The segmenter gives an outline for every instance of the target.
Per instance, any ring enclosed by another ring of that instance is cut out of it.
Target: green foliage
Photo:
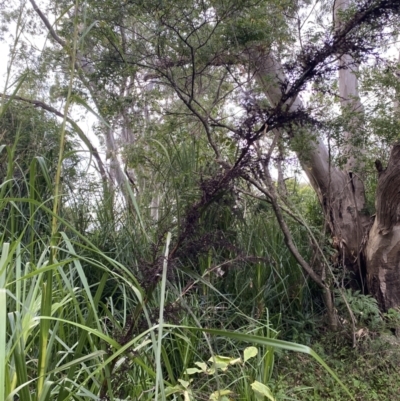
[[[355,399],[359,401],[391,400],[396,399],[400,393],[398,368],[396,360],[399,356],[398,349],[398,339],[391,335],[383,334],[377,337],[368,337],[358,343],[357,348],[351,346],[345,336],[322,333],[322,336],[314,337],[314,347],[324,358],[329,360],[348,386],[354,389]],[[348,398],[336,384],[331,381],[314,363],[307,360],[301,355],[290,355],[282,352],[276,359],[276,368],[279,372],[279,376],[272,387],[276,393],[283,392],[289,397],[300,401],[305,400],[320,401],[324,400],[337,401]]]
[[[337,290],[335,299],[340,315],[346,315],[347,304],[349,306],[357,321],[360,325],[369,327],[376,329],[378,325],[382,323],[382,319],[377,302],[374,298],[369,295],[365,295],[360,292],[360,290],[354,291],[350,289],[345,289],[341,290]]]
[[[217,388],[218,386],[218,376],[221,374],[227,374],[228,370],[231,372],[236,364],[240,367],[239,372],[242,370],[239,377],[244,374],[245,369],[245,365],[248,361],[257,356],[259,352],[257,347],[252,346],[244,349],[243,354],[243,359],[239,358],[214,355],[208,360],[209,364],[200,361],[195,362],[196,367],[186,369],[186,373],[189,377],[201,374],[211,376],[215,376]],[[189,399],[194,399],[192,396],[194,391],[190,387],[196,388],[196,379],[191,379],[187,381],[180,380],[181,385],[166,389],[168,394],[179,393],[187,394]],[[241,388],[242,384],[238,384],[236,380],[236,386],[233,382],[227,389],[219,389],[211,393],[209,399],[217,401],[228,401],[232,399],[228,396],[235,394],[234,388]],[[275,400],[269,387],[257,381],[253,381],[250,385],[257,400],[262,399],[266,396],[271,401]],[[272,373],[273,363],[273,358],[266,358],[267,354],[263,357],[272,364],[269,367]],[[208,383],[212,391],[213,383]],[[247,394],[248,400],[253,398]],[[238,372],[233,373],[237,378]],[[246,397],[246,393],[240,396]],[[269,350],[266,352],[273,352],[273,350]],[[242,379],[246,380],[245,375]]]
[[[56,171],[59,149],[59,134],[61,126],[56,119],[38,110],[32,106],[24,106],[16,102],[11,102],[0,120],[0,127],[1,131],[0,138],[1,144],[5,147],[0,154],[0,179],[5,183],[2,187],[3,197],[6,193],[8,197],[22,198],[26,196],[30,196],[38,201],[44,201],[50,197],[52,193],[51,175]],[[72,151],[74,143],[72,138],[68,140],[65,151],[69,153],[68,160],[64,160],[63,177],[65,183],[78,179],[78,167],[80,160],[78,153]],[[19,206],[21,211],[29,207],[28,203],[23,203]],[[4,218],[3,223],[7,220],[7,212],[0,217],[0,219]],[[21,221],[21,228],[25,225],[26,221]],[[9,206],[3,205],[9,213]],[[13,223],[18,220],[17,214]]]
[[[282,60],[293,59],[296,21],[307,1],[218,1],[88,1],[73,8],[67,0],[54,3],[54,45],[39,56],[27,92],[34,93],[35,83],[50,91],[50,101],[81,106],[99,119],[98,133],[105,136],[111,168],[122,158],[130,183],[119,180],[120,193],[108,183],[100,186],[94,175],[81,174],[74,144],[58,142],[68,132],[54,119],[34,108],[8,103],[1,120],[0,178],[6,178],[0,187],[0,239],[2,247],[0,270],[0,368],[1,400],[15,397],[29,401],[98,399],[135,400],[197,399],[226,400],[232,399],[273,400],[296,395],[298,365],[288,367],[296,379],[289,388],[280,387],[281,372],[275,368],[276,349],[296,351],[314,356],[318,363],[301,379],[314,389],[314,397],[350,396],[346,387],[309,346],[322,329],[324,309],[320,291],[306,276],[290,252],[268,201],[242,181],[245,174],[263,180],[264,149],[244,154],[254,130],[260,128],[271,111],[268,99],[251,99],[260,95],[251,61],[244,69],[234,64],[255,52],[263,55],[276,48]],[[306,162],[318,130],[327,134],[332,159],[343,164],[349,155],[341,152],[355,114],[335,115],[336,100],[327,95],[336,89],[329,77],[314,88],[324,94],[311,100],[322,124],[309,125],[313,115],[303,125],[287,124],[280,153],[298,152]],[[333,250],[324,236],[325,224],[316,196],[309,186],[287,179],[287,193],[279,201],[298,251],[317,266]],[[365,132],[379,136],[384,144],[396,137],[396,119],[387,102],[371,105],[361,123],[367,130],[352,138],[355,145],[372,145]],[[346,299],[359,324],[374,328],[383,323],[375,301],[359,293],[345,291]],[[306,31],[312,54],[325,37],[318,27]],[[389,329],[398,328],[397,311],[386,314]],[[365,393],[367,389],[356,375],[347,385]],[[348,313],[342,298],[335,301],[342,317]],[[370,200],[377,182],[368,170]],[[33,59],[22,45],[17,57]],[[380,82],[390,92],[394,90],[386,76]],[[381,374],[376,389],[391,382]],[[266,146],[272,139],[267,132],[259,143]],[[302,66],[287,64],[290,75]],[[281,338],[304,342],[306,346],[277,339]],[[55,76],[51,87],[44,77]],[[249,132],[241,132],[238,125],[248,126]],[[384,147],[377,146],[373,154],[384,152]],[[281,82],[284,92],[292,82]],[[314,377],[324,377],[319,388]],[[63,181],[54,173],[62,171]],[[298,358],[304,365],[310,361]]]
[[[49,208],[28,196],[23,199],[12,199],[6,192],[1,199],[2,206],[9,204],[14,212],[9,215],[7,224],[16,227],[14,239],[9,242],[2,241],[2,253],[0,265],[3,302],[0,317],[6,321],[0,336],[4,365],[5,396],[17,395],[26,400],[52,399],[65,400],[108,395],[121,399],[143,399],[143,393],[149,400],[156,396],[155,388],[159,387],[161,396],[167,397],[168,391],[202,397],[207,394],[216,399],[241,394],[259,399],[264,396],[274,399],[273,391],[267,386],[273,374],[273,346],[313,353],[309,348],[274,340],[276,333],[269,327],[254,321],[241,329],[243,333],[204,330],[216,338],[211,342],[184,326],[196,323],[200,326],[211,322],[209,313],[205,313],[199,304],[196,308],[197,293],[186,297],[185,305],[190,313],[181,326],[166,325],[163,320],[173,318],[172,303],[180,293],[179,287],[167,287],[167,276],[165,268],[161,281],[147,303],[143,303],[143,291],[132,272],[140,274],[140,269],[131,268],[134,259],[147,256],[144,251],[126,255],[124,250],[133,248],[131,240],[144,236],[139,225],[130,225],[120,216],[105,203],[96,209],[96,225],[101,224],[97,230],[81,220],[73,211],[84,210],[84,199],[69,202],[63,218],[57,215],[57,223],[64,229],[57,232],[56,255],[52,262],[49,254],[50,233],[46,236],[32,228],[42,220],[51,221],[52,213]],[[241,380],[237,381],[238,365],[227,369],[226,359],[218,360],[215,368],[220,377],[220,388],[208,380],[190,383],[185,377],[187,370],[211,351],[214,356],[221,350],[229,354],[237,353],[240,348],[244,363],[240,364]],[[33,214],[25,216],[27,224],[17,228],[13,221],[22,212],[18,205],[24,203],[33,206]],[[49,314],[43,314],[49,271],[53,279]],[[212,300],[212,292],[223,298],[208,280],[202,280]],[[242,349],[242,343],[259,343],[257,356],[254,347]],[[140,310],[137,323],[132,321],[132,310]],[[125,245],[121,240],[131,229],[136,234],[126,239]],[[49,335],[46,343],[42,339],[47,326]],[[95,271],[99,271],[99,282],[94,281]],[[36,360],[44,360],[44,365],[37,365]],[[142,238],[141,248],[148,246]],[[115,291],[106,290],[111,283]],[[233,320],[228,324],[237,325],[239,321]],[[158,313],[158,323],[152,323]],[[225,322],[221,321],[219,327],[224,328]],[[218,312],[218,304],[211,306]],[[215,213],[211,218],[215,225]],[[39,374],[43,384],[39,386]],[[234,341],[226,342],[230,336]]]
[[[227,23],[226,35],[228,39],[228,44],[235,47],[238,45],[243,47],[256,44],[261,45],[267,48],[274,42],[278,40],[287,41],[290,33],[284,17],[284,13],[292,14],[295,10],[293,2],[287,1],[279,2],[271,1],[266,4],[263,2],[257,5],[251,4],[252,2],[243,1],[238,3],[238,7],[233,14],[234,17],[231,22]]]
[[[393,333],[398,337],[399,337],[400,331],[400,312],[396,309],[390,308],[384,315],[385,322],[385,326]]]

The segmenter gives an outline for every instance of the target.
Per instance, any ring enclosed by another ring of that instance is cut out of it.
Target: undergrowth
[[[392,335],[385,332],[381,333],[369,334],[358,340],[357,347],[353,347],[347,336],[342,333],[321,333],[313,339],[313,346],[343,379],[345,385],[352,389],[356,401],[385,401],[400,399],[400,371],[398,365],[400,354],[400,340]],[[300,401],[306,400],[317,401],[323,400],[334,401],[345,400],[348,396],[312,361],[304,355],[283,353],[278,354],[276,361],[276,373],[273,388],[276,394],[281,393]]]

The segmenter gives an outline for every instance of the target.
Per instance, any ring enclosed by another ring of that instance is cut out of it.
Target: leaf
[[[239,358],[234,358],[216,355],[213,355],[208,361],[212,362],[214,367],[223,371],[227,370],[229,365],[233,365],[237,363],[238,359]]]
[[[90,26],[81,33],[81,36],[79,40],[79,43],[83,43],[84,39],[89,32],[90,32],[92,28],[98,24],[100,22],[97,20],[95,20]]]
[[[9,95],[7,102],[3,103],[0,107],[0,118],[3,116],[10,105],[12,101],[17,94],[20,88],[27,77],[28,75],[28,73],[24,73],[16,82],[18,82],[16,87],[14,91],[10,97]]]
[[[258,354],[258,348],[253,346],[249,346],[251,347],[247,347],[244,351],[244,362],[246,362],[250,359],[254,357]]]
[[[206,372],[202,370],[197,368],[187,368],[185,372],[186,374],[190,375],[198,373],[203,373],[201,372],[205,373]]]
[[[228,395],[232,394],[232,391],[228,390],[219,390],[214,392],[210,395],[209,399],[213,401],[226,401],[230,400],[229,397],[225,397]]]
[[[181,387],[184,387],[186,390],[190,384],[190,381],[186,381],[182,379],[178,379],[179,383],[183,386]]]
[[[208,361],[215,363],[222,363],[229,364],[229,362],[234,358],[228,357],[223,356],[215,355],[211,357],[210,357]]]
[[[133,205],[135,210],[141,226],[145,235],[145,238],[149,238],[147,236],[148,234],[144,225],[136,198],[135,194],[133,192],[128,178],[124,172],[125,180],[125,184],[127,192]]]
[[[176,386],[169,386],[165,388],[165,393],[163,394],[167,397],[173,394],[180,393],[182,393],[182,387],[178,385],[174,385]],[[158,399],[160,399],[162,397],[159,395]]]
[[[258,400],[263,401],[265,396],[266,398],[272,401],[276,401],[271,391],[268,386],[264,385],[264,384],[257,381],[256,381],[251,384],[252,389],[255,393],[256,397]]]
[[[0,381],[1,385],[0,390],[0,400],[5,400],[5,387],[3,383],[5,383],[6,374],[5,373],[5,369],[8,369],[7,364],[7,335],[6,330],[7,324],[6,320],[7,316],[7,311],[6,307],[7,303],[6,294],[6,288],[0,288],[0,358],[1,362],[0,377]]]
[[[202,362],[195,362],[195,365],[199,367],[200,367],[200,370],[201,368],[203,372],[207,372],[208,367],[206,363]]]
[[[71,101],[84,107],[85,108],[102,122],[106,127],[111,128],[109,123],[99,114],[91,107],[88,104],[84,99],[77,94],[73,94],[72,96],[71,94]]]

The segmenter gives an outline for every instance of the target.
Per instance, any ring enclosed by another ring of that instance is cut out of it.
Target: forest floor
[[[324,334],[313,340],[311,346],[335,372],[350,391],[357,401],[393,401],[400,400],[400,338],[390,333],[372,333],[365,330],[362,337],[357,340],[356,347],[352,346],[351,341],[346,333]],[[274,392],[278,399],[285,399],[315,401],[348,400],[348,396],[328,373],[317,363],[312,360],[308,355],[285,352],[276,354],[275,372],[277,376],[274,382]]]

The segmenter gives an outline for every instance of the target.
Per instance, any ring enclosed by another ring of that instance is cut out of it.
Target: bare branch
[[[63,47],[65,47],[66,43],[64,40],[59,37],[55,31],[47,18],[39,8],[34,0],[29,0],[32,5],[35,12],[37,13],[44,23],[53,39],[57,42]]]
[[[89,139],[80,128],[77,123],[67,116],[66,120],[74,129],[78,135],[88,148],[90,152],[95,158],[104,184],[106,184],[109,180],[103,163],[97,150],[93,145]],[[35,107],[39,107],[61,118],[64,118],[64,114],[60,112],[56,109],[49,105],[41,101],[28,99],[18,96],[11,96],[1,93],[0,92],[0,97],[20,101],[34,105]]]
[[[283,216],[280,205],[278,204],[276,192],[270,175],[268,169],[266,169],[266,178],[267,190],[263,187],[252,178],[247,176],[242,178],[254,185],[258,190],[268,197],[272,206],[277,219],[279,225],[284,235],[286,245],[299,264],[303,269],[313,280],[321,289],[326,289],[326,285],[318,275],[314,271],[305,259],[301,255],[293,241],[293,239],[289,229]]]

